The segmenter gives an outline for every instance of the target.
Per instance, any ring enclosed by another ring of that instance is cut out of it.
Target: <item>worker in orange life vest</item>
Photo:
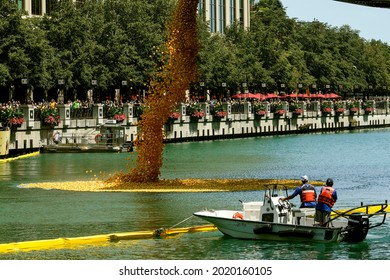
[[[319,223],[320,227],[321,226],[329,227],[330,214],[332,210],[333,209],[331,209],[337,200],[337,193],[335,189],[333,187],[333,179],[329,178],[328,178],[324,187],[322,187],[320,193],[318,197],[318,201],[316,207],[315,221]]]
[[[289,200],[293,198],[298,195],[300,195],[301,201],[300,209],[301,208],[312,208],[316,207],[316,192],[314,186],[313,187],[310,183],[309,185],[309,179],[307,175],[305,175],[301,177],[302,184],[303,185],[296,188],[292,195],[285,197],[287,198],[282,198],[282,201]]]

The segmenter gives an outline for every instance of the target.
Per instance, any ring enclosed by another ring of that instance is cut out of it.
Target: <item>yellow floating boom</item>
[[[9,162],[14,160],[26,158],[39,155],[40,153],[38,150],[37,152],[33,152],[28,154],[21,155],[14,157],[7,158],[1,159],[0,158],[0,163],[4,163]]]
[[[196,226],[183,228],[163,229],[159,229],[150,231],[129,232],[106,234],[107,235],[99,235],[82,237],[68,238],[61,238],[45,240],[41,240],[0,244],[0,253],[12,253],[20,251],[46,250],[67,248],[71,248],[83,245],[93,245],[102,244],[113,241],[154,238],[159,237],[164,237],[177,234],[212,231],[217,230],[216,226],[210,225],[204,225],[200,226]]]
[[[345,213],[349,213],[347,214],[350,215],[356,213],[364,213],[370,215],[372,215],[378,213],[390,213],[390,207],[388,207],[387,202],[385,204],[371,205],[363,206],[356,208],[355,208],[352,210],[345,209],[339,210],[334,210],[331,215],[334,216]]]

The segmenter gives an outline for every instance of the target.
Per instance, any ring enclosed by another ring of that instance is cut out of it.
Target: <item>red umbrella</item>
[[[279,98],[279,96],[273,93],[269,93],[265,95],[265,98],[268,99]]]
[[[258,96],[256,94],[250,93],[246,93],[243,95],[247,98],[252,99],[250,98],[254,99],[258,99]]]
[[[240,94],[233,95],[232,98],[240,98],[259,99],[257,95],[252,93],[238,93]]]
[[[321,93],[317,93],[319,94],[312,94],[312,97],[310,98],[319,99],[325,98],[325,95]]]
[[[285,96],[289,97],[287,98],[297,98],[297,94],[295,93],[291,93]]]
[[[338,99],[342,97],[334,93],[328,93],[330,94],[325,94],[325,98],[332,99]]]

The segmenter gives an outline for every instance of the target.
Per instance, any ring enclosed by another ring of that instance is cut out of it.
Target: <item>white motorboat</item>
[[[201,218],[215,225],[219,231],[228,236],[239,239],[300,241],[337,242],[341,241],[354,242],[360,242],[366,238],[369,229],[382,225],[385,221],[387,210],[387,200],[384,204],[366,205],[361,205],[358,207],[340,211],[333,213],[327,226],[318,226],[314,220],[315,208],[295,208],[287,201],[282,201],[281,197],[287,197],[287,187],[275,185],[266,189],[263,201],[242,202],[243,206],[241,210],[206,210],[194,213],[193,215]],[[369,220],[374,216],[375,223]]]

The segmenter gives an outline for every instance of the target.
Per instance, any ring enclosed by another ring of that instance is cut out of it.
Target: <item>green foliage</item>
[[[337,102],[334,102],[334,108],[335,110],[339,109],[344,108],[344,106],[343,102],[339,101],[335,101]]]
[[[198,103],[192,103],[187,106],[186,111],[188,114],[188,115],[192,116],[196,114],[197,113],[203,112],[203,108],[202,104]]]
[[[276,112],[280,110],[283,110],[283,104],[280,102],[275,102],[271,103],[271,112]]]
[[[260,102],[256,102],[255,104],[254,102],[254,112],[259,112],[257,111],[264,110],[262,111],[266,110],[266,107],[264,103]]]
[[[321,110],[323,110],[327,108],[329,109],[332,108],[332,102],[330,101],[325,101],[321,103]]]
[[[355,100],[352,100],[347,103],[347,107],[348,109],[355,108],[359,108],[359,102]]]
[[[119,87],[122,80],[127,80],[132,89],[147,85],[150,78],[163,62],[161,60],[166,54],[163,45],[166,38],[166,27],[176,2],[175,0],[129,0],[125,1],[109,0],[86,0],[74,5],[74,1],[59,1],[51,15],[40,18],[23,17],[23,12],[19,11],[14,1],[6,0],[0,2],[0,90],[13,87],[17,91],[26,90],[21,88],[20,82],[21,78],[28,78],[30,83],[35,89],[52,90],[57,88],[57,79],[65,79],[64,90],[69,93],[84,93],[91,88],[91,79],[98,80],[97,92],[107,92]],[[385,43],[375,40],[367,41],[360,37],[358,31],[352,30],[349,26],[333,27],[319,21],[301,22],[288,17],[280,0],[263,0],[257,2],[251,13],[251,22],[249,30],[243,29],[241,24],[237,23],[226,29],[225,34],[209,34],[206,21],[199,17],[198,24],[198,35],[201,47],[198,58],[199,77],[213,93],[223,90],[237,92],[245,81],[251,92],[262,91],[261,83],[265,83],[268,91],[276,90],[280,82],[287,85],[286,91],[294,91],[298,83],[309,85],[316,83],[319,90],[325,91],[325,85],[329,84],[333,87],[342,83],[344,90],[350,92],[357,90],[364,92],[370,85],[377,87],[390,84],[390,47]],[[227,89],[221,89],[222,82],[227,84]],[[194,85],[200,84],[194,80]]]
[[[302,104],[303,103],[294,102],[290,102],[289,107],[290,111],[292,112],[298,109],[303,109]]]
[[[112,106],[111,108],[110,106],[107,112],[107,116],[111,118],[112,118],[116,115],[119,115],[123,114],[123,107],[116,106]]]
[[[363,109],[374,108],[374,101],[370,100],[363,102],[362,107]]]
[[[0,122],[1,122],[3,126],[11,126],[14,124],[20,124],[24,122],[24,118],[23,120],[24,115],[21,109],[20,109],[16,107],[3,107],[1,108],[0,109]]]
[[[45,106],[40,109],[40,119],[43,120],[48,117],[51,116],[55,117],[59,116],[59,111],[57,107]]]
[[[39,109],[40,110],[40,114],[39,117],[43,124],[50,126],[54,126],[59,125],[60,121],[61,122],[59,114],[59,111],[57,107],[48,106],[44,106]]]

